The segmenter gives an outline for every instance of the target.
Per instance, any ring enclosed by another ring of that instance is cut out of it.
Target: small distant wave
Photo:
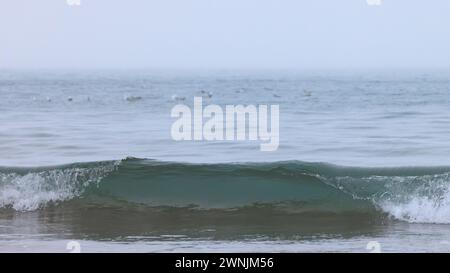
[[[246,207],[261,204],[276,204],[292,213],[358,213],[386,215],[399,220],[418,223],[450,223],[450,167],[372,168],[344,167],[323,163],[313,163],[294,161],[267,163],[199,164],[165,162],[148,159],[127,158],[123,160],[71,164],[62,166],[34,168],[16,168],[0,167],[0,208],[22,211],[44,210],[52,206],[66,205],[75,200],[80,204],[99,206],[120,206],[177,207],[193,207],[199,209],[229,209]]]

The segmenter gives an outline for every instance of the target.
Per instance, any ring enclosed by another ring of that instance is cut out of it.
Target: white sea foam
[[[445,174],[421,176],[417,177],[407,177],[400,181],[392,179],[388,186],[390,197],[386,199],[382,199],[377,203],[381,209],[397,219],[414,223],[429,223],[450,224],[450,175],[446,172]]]
[[[99,182],[101,179],[115,168],[115,164],[111,164],[92,168],[78,168],[58,169],[35,172],[31,172],[26,174],[10,173],[0,173],[0,208],[11,208],[18,211],[30,211],[38,209],[50,203],[69,200],[82,194],[88,185]]]
[[[389,201],[383,202],[379,205],[382,209],[396,219],[406,221],[412,223],[427,223],[446,224],[450,224],[450,194],[447,192],[443,199],[439,199],[427,197],[413,197],[409,202],[401,204]]]
[[[445,173],[443,174],[419,176],[395,177],[389,177],[388,182],[384,185],[385,191],[380,197],[373,200],[381,209],[396,219],[413,223],[427,223],[450,224],[450,174]]]
[[[379,209],[388,214],[395,219],[412,223],[425,223],[450,224],[450,173],[444,173],[442,174],[411,176],[370,176],[361,178],[345,177],[338,177],[332,180],[330,184],[352,196],[356,199],[362,199],[371,200]]]

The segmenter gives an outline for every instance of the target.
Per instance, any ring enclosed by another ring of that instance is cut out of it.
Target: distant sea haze
[[[129,156],[171,161],[196,162],[246,162],[263,161],[268,162],[288,160],[316,161],[353,166],[417,166],[450,165],[448,138],[449,109],[450,99],[448,95],[449,73],[442,71],[367,73],[356,72],[340,73],[261,72],[233,73],[182,73],[133,71],[129,72],[102,71],[72,72],[6,72],[0,74],[0,101],[2,132],[0,136],[0,166],[41,166],[90,161],[123,159]],[[279,147],[275,153],[261,153],[258,141],[176,142],[171,136],[171,127],[177,119],[170,116],[172,108],[179,103],[192,107],[195,96],[202,97],[204,105],[280,105]]]

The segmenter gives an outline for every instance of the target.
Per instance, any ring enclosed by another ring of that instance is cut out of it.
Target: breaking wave
[[[68,205],[73,201],[83,204],[102,206],[194,207],[200,209],[230,209],[261,204],[273,204],[284,208],[292,213],[375,213],[389,216],[398,220],[421,223],[450,223],[450,167],[371,168],[344,167],[323,163],[313,163],[294,161],[267,163],[197,164],[166,162],[144,159],[128,158],[123,160],[73,164],[53,167],[25,168],[0,167],[0,208],[19,211],[45,210],[49,207]]]

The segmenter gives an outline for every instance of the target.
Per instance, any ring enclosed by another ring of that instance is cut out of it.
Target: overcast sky
[[[0,0],[0,68],[246,68],[289,68],[312,69],[329,68],[375,68],[392,67],[435,68],[450,67],[450,0],[384,0],[381,6],[369,6],[365,0],[81,0],[81,6],[68,6],[65,0]]]

